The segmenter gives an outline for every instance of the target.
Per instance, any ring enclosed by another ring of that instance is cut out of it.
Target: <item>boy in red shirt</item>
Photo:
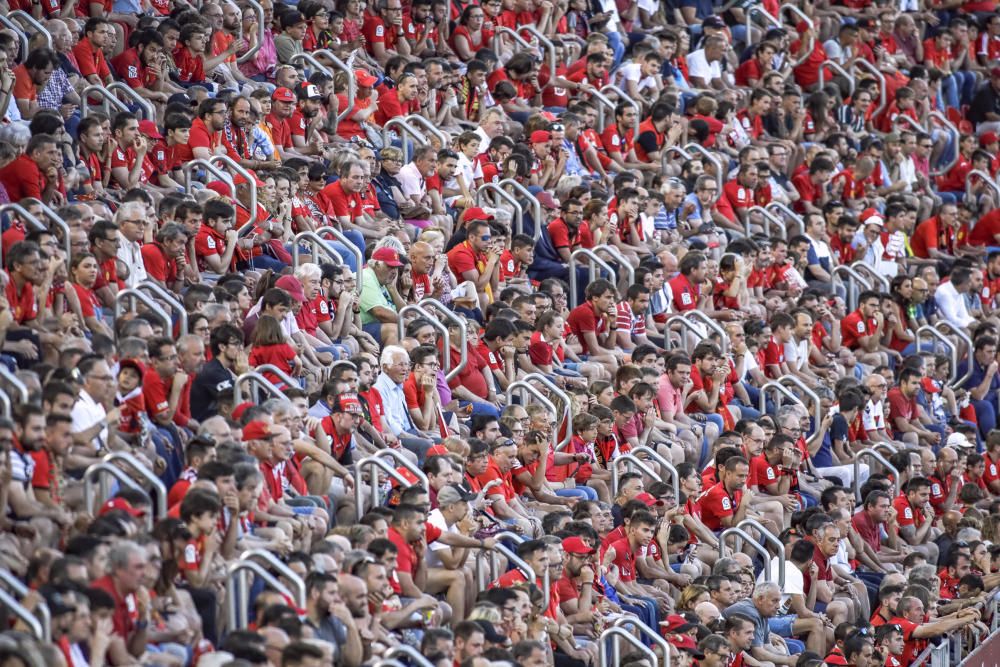
[[[202,588],[211,583],[214,557],[219,551],[221,544],[220,536],[216,531],[219,515],[221,511],[221,501],[216,493],[206,490],[190,491],[182,500],[180,509],[181,519],[186,525],[191,534],[191,538],[185,547],[183,556],[178,563],[178,568],[190,585],[197,588]]]

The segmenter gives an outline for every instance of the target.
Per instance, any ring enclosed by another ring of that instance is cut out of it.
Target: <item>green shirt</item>
[[[396,312],[396,308],[386,288],[380,284],[374,270],[370,267],[365,267],[362,271],[362,285],[360,298],[361,320],[363,326],[380,320],[370,313],[373,308],[382,307]]]

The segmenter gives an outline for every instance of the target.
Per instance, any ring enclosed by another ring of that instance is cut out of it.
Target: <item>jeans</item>
[[[582,501],[594,501],[598,500],[597,492],[592,488],[584,486],[578,486],[574,488],[564,488],[555,490],[555,495],[562,497],[574,497],[578,498]]]
[[[275,272],[281,272],[287,267],[283,262],[267,254],[263,254],[258,256],[253,257],[248,261],[243,261],[238,263],[237,267],[240,271],[251,270],[271,270]]]
[[[975,411],[980,435],[985,438],[990,431],[996,428],[997,421],[996,412],[996,401],[995,396],[991,396],[987,394],[986,399],[993,398],[993,400],[979,400],[971,399],[970,402]]]

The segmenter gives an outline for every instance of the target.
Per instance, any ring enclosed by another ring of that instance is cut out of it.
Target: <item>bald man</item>
[[[443,291],[445,283],[442,278],[442,272],[447,263],[444,255],[437,255],[432,247],[427,242],[417,241],[411,246],[409,256],[411,264],[414,300],[418,303],[422,299],[426,297],[439,297]]]
[[[958,495],[963,483],[963,478],[965,471],[965,457],[959,457],[957,450],[947,445],[938,452],[935,468],[928,475],[931,482],[931,488],[930,503],[934,508],[936,516],[940,517],[946,512],[955,508],[958,500]]]
[[[290,639],[286,632],[280,628],[267,626],[259,629],[258,634],[262,636],[265,642],[264,651],[270,663],[277,665],[281,664],[281,654],[285,647],[290,643]]]

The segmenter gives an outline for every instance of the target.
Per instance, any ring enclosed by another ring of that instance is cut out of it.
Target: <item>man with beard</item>
[[[68,512],[60,507],[47,505],[36,498],[32,484],[37,464],[36,455],[44,450],[46,443],[46,424],[45,415],[39,407],[28,405],[21,405],[16,416],[10,453],[11,480],[8,485],[9,505],[12,516],[21,521],[28,521],[37,533],[37,546],[53,546],[59,535],[59,527],[69,526],[73,518]],[[0,435],[5,430],[4,425],[0,425]]]
[[[346,650],[350,641],[361,656],[361,641],[350,611],[340,596],[338,578],[332,574],[315,571],[306,576],[306,588],[307,596],[306,603],[305,624],[312,628],[314,637],[331,643]]]
[[[186,229],[178,223],[167,223],[161,227],[156,236],[154,242],[143,245],[141,251],[148,278],[158,285],[179,294],[184,282],[183,271],[186,261],[184,253],[188,237]]]
[[[192,123],[189,138],[189,145],[194,159],[207,159],[219,154],[224,154],[225,148],[222,144],[222,131],[227,121],[227,111],[225,102],[217,99],[208,98],[199,105],[198,116]]]
[[[147,154],[151,143],[140,133],[138,119],[134,114],[121,112],[112,119],[111,129],[116,145],[112,147],[111,168],[112,186],[126,191],[146,184],[155,171],[155,166]]]
[[[265,122],[270,130],[276,152],[283,160],[292,157],[302,157],[302,153],[294,148],[292,125],[291,120],[295,111],[296,95],[290,89],[282,87],[276,89],[272,95],[272,111],[265,118]]]
[[[222,140],[228,154],[240,163],[244,168],[257,170],[266,167],[270,169],[281,165],[279,161],[264,161],[252,159],[252,133],[253,127],[252,106],[250,100],[245,97],[236,96],[230,99],[228,117],[222,129]]]
[[[55,52],[46,48],[40,48],[31,52],[23,64],[16,66],[13,70],[14,79],[13,90],[13,97],[22,118],[27,121],[33,118],[41,109],[38,102],[38,96],[47,86],[54,70],[59,67],[59,61]]]
[[[293,146],[298,153],[304,155],[321,155],[323,151],[323,143],[319,131],[320,123],[316,123],[321,106],[322,95],[316,85],[306,82],[301,82],[294,90],[298,103],[291,115],[288,124]]]
[[[171,94],[182,90],[172,85],[166,77],[162,68],[163,46],[163,36],[153,28],[138,32],[130,41],[135,45],[112,59],[111,63],[119,79],[123,81],[134,91],[144,98],[158,104],[165,104]]]
[[[6,189],[10,201],[16,202],[29,197],[54,205],[57,198],[62,202],[62,195],[58,192],[59,180],[58,169],[63,162],[56,138],[47,134],[35,134],[29,141],[24,153],[0,169],[0,182]]]

